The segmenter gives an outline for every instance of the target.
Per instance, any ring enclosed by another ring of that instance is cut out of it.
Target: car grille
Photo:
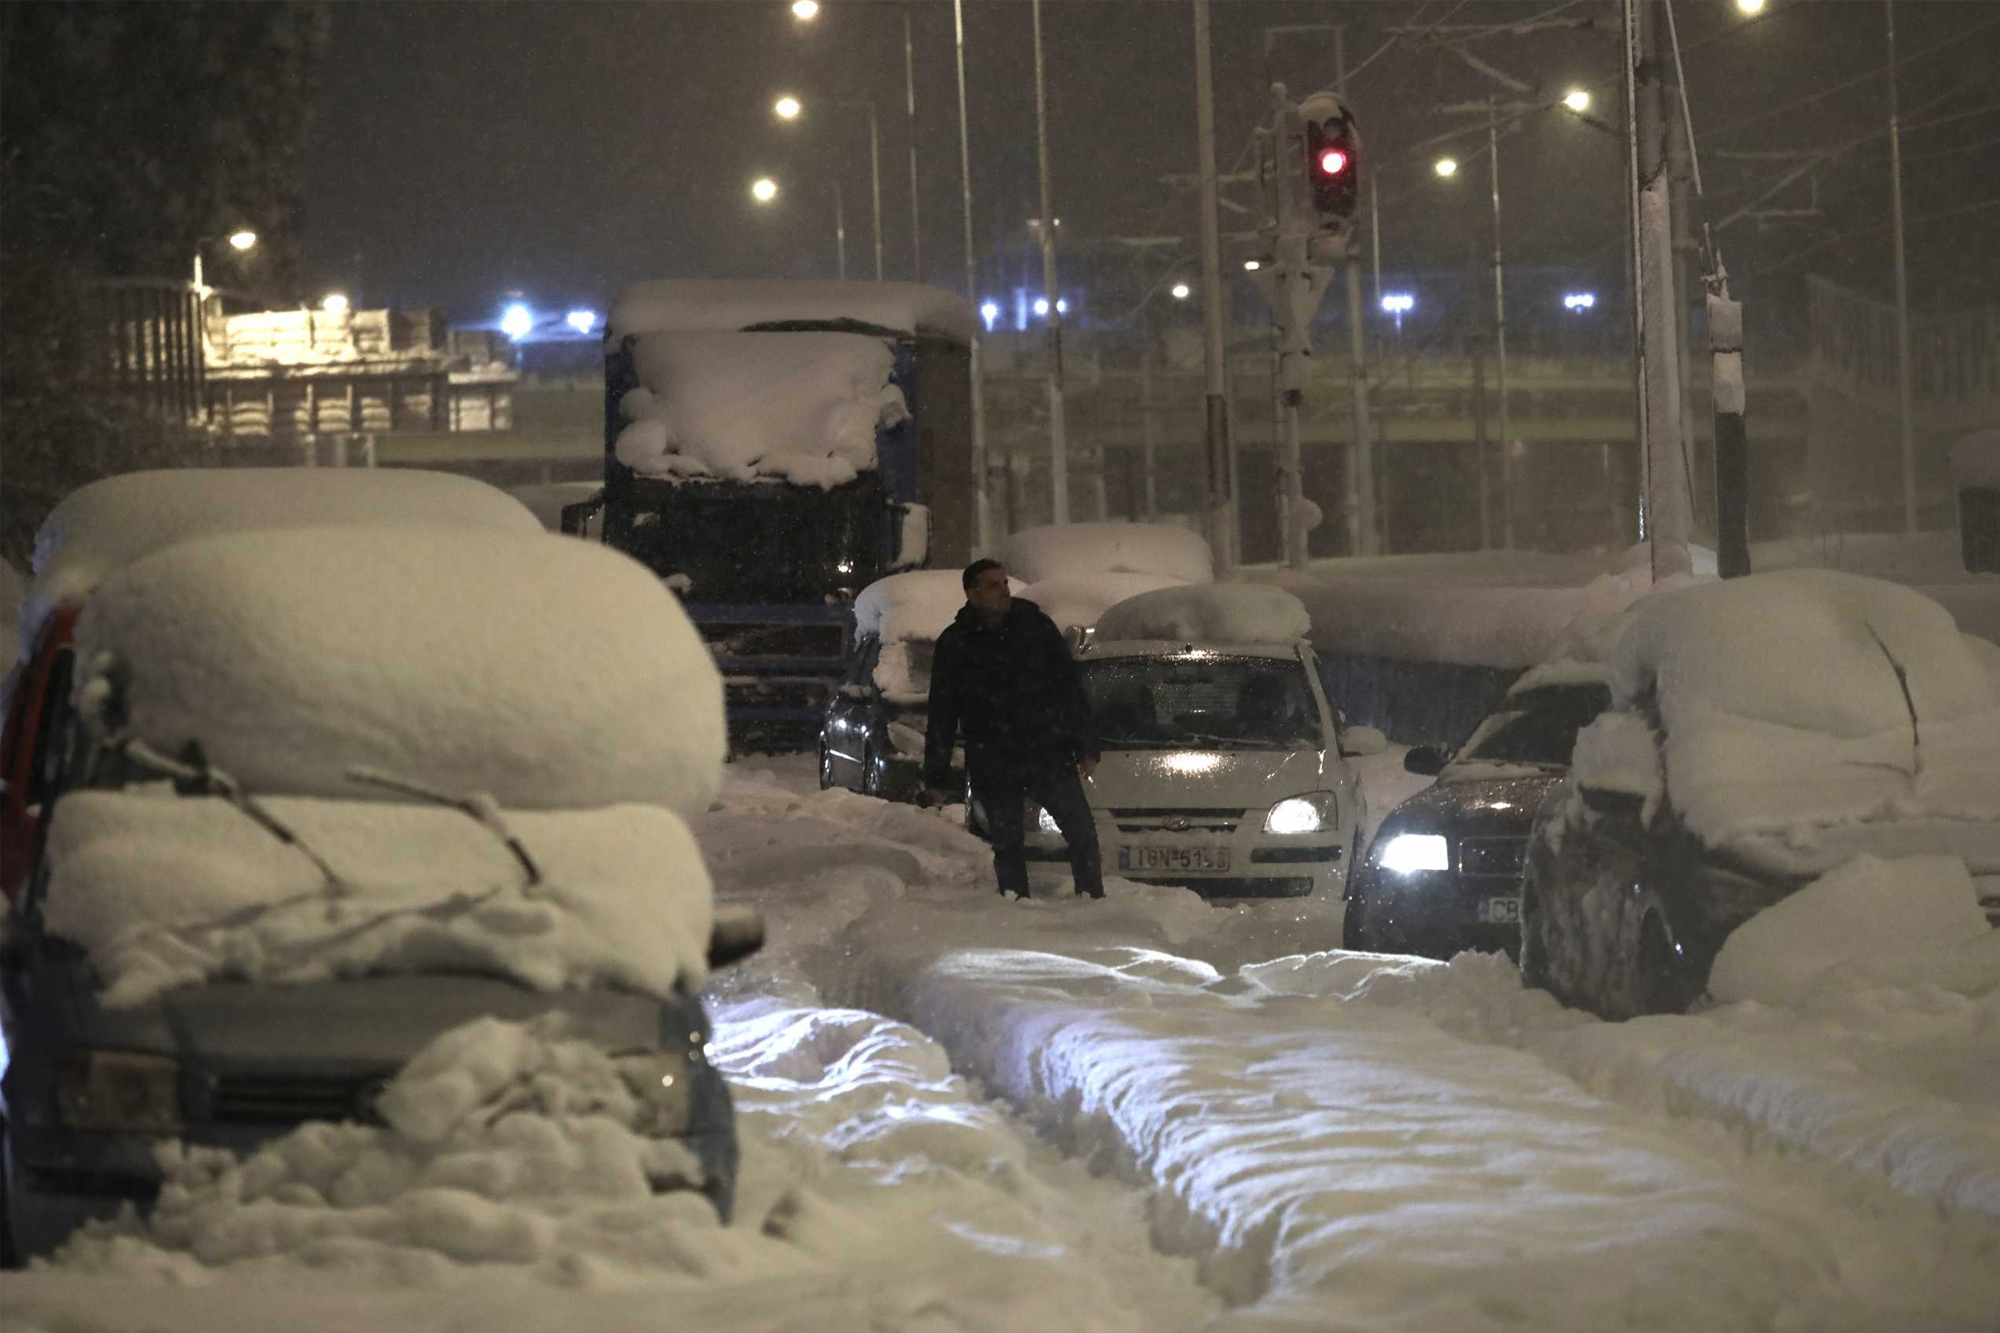
[[[1483,838],[1461,838],[1457,841],[1459,870],[1462,875],[1518,880],[1524,872],[1527,840],[1519,837],[1487,837]]]
[[[1176,832],[1228,833],[1234,831],[1247,812],[1241,808],[1114,808],[1109,811],[1119,831],[1127,833]]]
[[[238,1073],[218,1075],[210,1088],[210,1115],[218,1123],[295,1124],[311,1120],[382,1123],[374,1104],[390,1073],[366,1076],[316,1077]]]

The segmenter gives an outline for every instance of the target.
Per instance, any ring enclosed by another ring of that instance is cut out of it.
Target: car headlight
[[[1404,875],[1426,871],[1444,871],[1450,868],[1448,841],[1445,835],[1407,833],[1394,836],[1386,844],[1377,859],[1382,868]]]
[[[57,1108],[64,1123],[76,1129],[177,1134],[181,1127],[178,1062],[172,1057],[121,1051],[83,1050],[63,1057],[57,1071]]]
[[[1264,832],[1279,835],[1305,835],[1330,831],[1337,826],[1338,807],[1334,792],[1317,792],[1280,801],[1269,810],[1264,823]]]
[[[1060,826],[1048,810],[1038,807],[1036,825],[1042,833],[1053,836],[1062,836]]]
[[[693,1063],[687,1052],[646,1051],[622,1053],[616,1058],[618,1072],[639,1104],[633,1128],[639,1134],[657,1137],[675,1137],[685,1133],[691,1122],[693,1103]]]

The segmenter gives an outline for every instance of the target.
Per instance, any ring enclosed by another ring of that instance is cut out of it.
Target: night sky
[[[830,179],[844,182],[851,276],[871,274],[866,113],[818,103],[873,98],[881,119],[886,274],[912,277],[900,3],[827,0],[816,23],[799,25],[781,0],[643,4],[510,2],[336,4],[324,99],[309,154],[304,225],[308,282],[351,292],[364,304],[440,305],[461,321],[490,317],[510,290],[542,305],[603,304],[625,281],[654,276],[834,276]],[[1195,167],[1191,6],[1178,0],[1051,0],[1044,9],[1054,202],[1065,236],[1196,235],[1195,196],[1158,178]],[[1776,0],[1753,22],[1718,0],[1683,0],[1675,5],[1714,218],[1732,211],[1789,164],[1724,162],[1715,153],[1825,148],[1882,128],[1887,113],[1883,5],[1872,0]],[[2000,5],[1959,0],[1899,0],[1896,11],[1904,122],[1951,119],[1904,135],[1914,304],[1945,309],[2000,299],[2000,208],[1924,218],[2000,198]],[[1436,112],[1437,103],[1483,98],[1493,84],[1448,55],[1396,45],[1365,65],[1349,91],[1371,158],[1382,170],[1384,266],[1462,268],[1489,225],[1483,128],[1452,149],[1467,167],[1444,185],[1411,145],[1467,123]],[[1509,264],[1617,268],[1622,262],[1622,142],[1551,110],[1527,117],[1500,143]],[[1616,16],[1611,2],[1216,0],[1213,9],[1221,165],[1249,166],[1248,133],[1265,110],[1264,27],[1346,21],[1349,63],[1374,56],[1395,24]],[[1885,294],[1890,287],[1887,137],[1879,137],[1819,170],[1821,221],[1731,227],[1722,245],[1741,292],[1791,301],[1809,269]],[[975,0],[965,8],[977,248],[1023,238],[1036,198],[1031,10],[1025,0]],[[924,278],[958,289],[964,278],[951,4],[914,2]],[[1597,113],[1621,116],[1615,32],[1566,31],[1482,37],[1473,52],[1555,95],[1575,82],[1595,87]],[[1271,69],[1297,96],[1333,82],[1332,33],[1283,37]],[[781,90],[808,99],[808,118],[782,126],[768,108]],[[754,208],[747,184],[767,172],[786,187],[777,207]],[[1805,208],[1804,181],[1765,206]],[[1845,92],[1801,100],[1859,77]]]

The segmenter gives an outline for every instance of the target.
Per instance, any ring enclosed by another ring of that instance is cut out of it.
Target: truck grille
[[[382,1123],[374,1105],[391,1071],[379,1075],[328,1077],[242,1073],[221,1074],[214,1079],[210,1092],[210,1114],[218,1123],[295,1124],[313,1120]]]

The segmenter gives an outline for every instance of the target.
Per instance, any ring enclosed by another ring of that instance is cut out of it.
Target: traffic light
[[[1321,227],[1330,230],[1342,228],[1354,217],[1359,201],[1356,133],[1344,110],[1320,119],[1308,118],[1306,124],[1307,166],[1313,202]]]

